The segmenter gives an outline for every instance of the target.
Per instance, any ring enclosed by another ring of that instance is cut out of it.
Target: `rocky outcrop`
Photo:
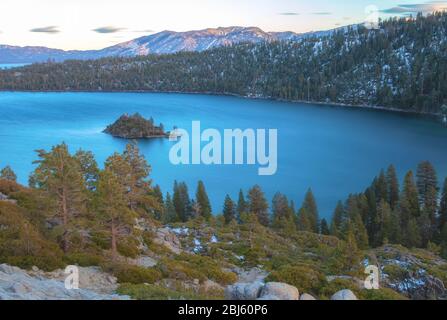
[[[92,291],[103,294],[113,294],[118,287],[117,280],[114,276],[108,274],[101,271],[100,267],[78,267],[79,273],[79,288]],[[60,269],[50,272],[46,272],[42,271],[35,267],[33,267],[32,270],[27,272],[28,275],[42,279],[51,279],[59,281],[64,282],[67,276],[65,270]]]
[[[243,270],[245,269],[234,267],[231,271],[237,274],[238,276],[238,282],[241,283],[246,283],[259,282],[263,283],[265,278],[268,276],[268,272],[257,267],[252,268],[248,270]]]
[[[309,294],[305,293],[301,295],[299,300],[316,300],[316,298]]]
[[[332,294],[331,300],[358,300],[354,293],[350,290],[346,289],[336,292],[333,296]]]
[[[161,287],[176,291],[180,288],[179,287],[187,291],[193,292],[196,294],[217,296],[222,297],[224,293],[224,287],[214,281],[208,279],[200,283],[199,279],[179,281],[178,279],[171,279],[166,278],[155,283]]]
[[[293,286],[284,283],[272,282],[268,282],[270,283],[265,284],[261,291],[260,298],[271,297],[277,297],[279,301],[280,300],[299,300],[299,292],[297,288]]]
[[[263,282],[255,282],[253,283],[237,283],[233,285],[227,287],[225,291],[225,296],[227,300],[255,300],[260,297],[262,288],[263,288],[264,284]]]
[[[66,289],[64,281],[67,275],[60,270],[49,273],[42,272],[36,268],[32,271],[28,272],[19,268],[3,264],[0,267],[0,300],[119,300],[128,299],[130,297],[113,294],[112,290],[116,284],[116,279],[102,272],[96,268],[80,268],[79,277],[79,289]]]
[[[0,192],[0,201],[10,202],[11,203],[15,204],[18,202],[15,200],[11,199],[6,195]]]
[[[398,246],[387,245],[376,250],[373,262],[380,267],[381,285],[389,288],[413,300],[426,300],[447,299],[447,289],[443,281],[438,277],[447,267],[447,262],[438,256],[428,251],[421,252],[417,250],[411,250]]]
[[[177,235],[168,228],[160,228],[156,230],[154,239],[152,240],[156,243],[162,245],[166,247],[174,253],[179,254],[182,252],[182,248],[181,243]]]
[[[442,280],[433,276],[426,274],[419,270],[419,272],[408,271],[408,275],[405,279],[399,280],[388,280],[387,285],[398,292],[404,294],[414,300],[436,300],[440,298],[445,298],[447,290]]]
[[[257,300],[255,299],[264,300],[299,300],[299,293],[297,288],[287,284],[283,283],[274,282],[270,282],[265,284],[262,282],[255,282],[253,283],[237,283],[233,285],[227,287],[225,291],[225,295],[226,299],[231,300]]]

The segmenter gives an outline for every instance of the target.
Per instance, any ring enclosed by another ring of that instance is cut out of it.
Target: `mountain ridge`
[[[298,41],[303,38],[315,35],[322,35],[330,33],[341,28],[324,31],[320,31],[304,33],[296,33],[291,31],[277,32],[267,32],[258,27],[250,27],[230,26],[180,32],[166,30],[153,34],[140,37],[98,50],[66,50],[49,48],[42,46],[18,46],[4,45],[0,44],[0,63],[26,63],[45,62],[49,60],[60,62],[67,60],[92,60],[102,58],[115,56],[122,57],[131,57],[152,54],[168,54],[185,51],[199,52],[218,47],[225,46],[229,46],[245,42],[253,43],[277,41]]]

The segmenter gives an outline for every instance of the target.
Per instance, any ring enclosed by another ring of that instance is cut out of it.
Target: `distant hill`
[[[231,94],[252,97],[381,107],[406,111],[437,114],[446,113],[447,105],[447,12],[431,15],[382,21],[378,30],[370,30],[362,26],[354,26],[323,35],[305,36],[299,41],[244,43],[229,47],[223,46],[199,52],[131,57],[105,58],[93,61],[67,61],[61,64],[54,63],[36,64],[17,69],[0,71],[0,90],[67,91],[126,91],[130,90],[166,92],[185,92]],[[204,50],[206,46],[198,47],[196,42],[195,50]],[[268,36],[258,30],[260,38]],[[293,35],[283,35],[290,39]]]
[[[309,34],[299,34],[292,32],[266,32],[256,27],[221,27],[201,30],[184,32],[164,31],[151,35],[145,36],[109,47],[99,50],[77,51],[66,51],[58,49],[52,49],[44,47],[34,47],[30,46],[24,47],[0,45],[0,63],[21,63],[44,62],[51,60],[58,62],[70,59],[84,60],[115,56],[128,57],[151,54],[163,54],[174,53],[182,51],[201,51],[222,46],[232,45],[244,42],[257,43],[265,41],[286,40],[297,40]]]

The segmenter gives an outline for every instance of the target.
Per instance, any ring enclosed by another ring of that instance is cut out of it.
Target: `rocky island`
[[[125,114],[120,117],[116,122],[108,126],[103,132],[111,135],[115,137],[123,138],[128,139],[141,139],[152,138],[169,137],[169,133],[165,133],[163,124],[156,126],[152,117],[149,120],[145,118],[138,113],[136,113],[132,115]]]

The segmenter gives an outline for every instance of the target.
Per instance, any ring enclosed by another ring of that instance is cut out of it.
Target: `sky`
[[[447,1],[382,0],[211,0],[0,0],[0,44],[23,46],[43,46],[67,50],[72,49],[86,50],[91,49],[99,49],[142,36],[166,30],[179,31],[197,30],[223,26],[256,26],[266,31],[293,31],[298,33],[336,28],[340,26],[363,22],[368,18],[367,8],[372,5],[378,9],[381,17],[413,14],[419,11],[427,12],[447,8]]]

